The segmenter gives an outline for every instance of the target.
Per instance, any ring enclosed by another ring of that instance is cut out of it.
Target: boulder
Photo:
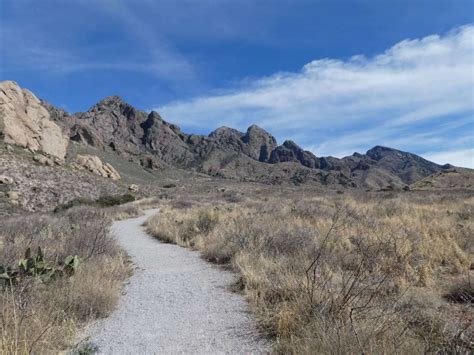
[[[43,155],[37,154],[33,156],[33,160],[43,165],[50,166],[54,166],[55,163],[54,160],[47,157]]]
[[[18,145],[26,148],[32,151],[40,151],[64,160],[68,143],[68,139],[59,126],[51,120],[49,112],[42,106],[38,98],[28,90],[20,88],[17,83],[10,81],[4,81],[0,83],[0,137],[3,137],[4,143]]]
[[[19,193],[16,191],[9,191],[8,190],[7,195],[11,202],[12,201],[17,201],[19,198]]]
[[[128,189],[130,190],[128,191],[134,192],[135,192],[135,193],[139,191],[139,187],[135,184],[131,184]]]
[[[77,165],[97,175],[108,178],[112,180],[117,180],[121,179],[120,175],[113,166],[108,163],[103,163],[98,156],[90,155],[77,155],[76,160]]]
[[[9,177],[4,175],[0,175],[0,184],[6,185],[10,185],[14,183],[14,180],[13,179]]]

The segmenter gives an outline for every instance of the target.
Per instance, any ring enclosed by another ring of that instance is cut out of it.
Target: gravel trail
[[[246,302],[241,296],[228,291],[228,287],[235,279],[235,275],[207,263],[200,258],[199,253],[174,245],[161,243],[147,235],[140,225],[157,210],[151,210],[141,217],[114,222],[113,231],[120,243],[132,258],[137,268],[125,288],[117,309],[111,316],[95,323],[86,330],[87,341],[97,347],[98,353],[105,354],[256,354],[265,353],[267,349],[263,341],[258,339],[255,324],[248,312]]]

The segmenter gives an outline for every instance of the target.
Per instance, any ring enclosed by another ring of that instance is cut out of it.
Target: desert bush
[[[89,206],[108,207],[120,205],[131,202],[135,201],[135,196],[128,194],[121,195],[108,195],[102,196],[94,200],[89,199],[81,197],[75,198],[63,204],[56,206],[53,211],[55,213],[61,212],[72,208],[85,205],[85,206]]]
[[[135,201],[135,197],[133,195],[129,194],[124,194],[122,195],[108,195],[99,197],[96,201],[97,204],[102,207],[114,206],[124,204],[130,202]]]
[[[468,278],[463,278],[452,284],[448,292],[445,296],[449,301],[459,303],[465,303],[469,304],[474,303],[474,283]]]
[[[142,214],[142,210],[140,206],[131,204],[125,204],[127,205],[119,206],[115,206],[104,208],[103,210],[106,214],[106,215],[115,220],[122,220],[124,219],[137,217],[141,215]]]
[[[55,213],[70,209],[71,208],[83,205],[93,205],[94,201],[90,199],[81,197],[79,197],[71,200],[63,204],[61,204],[55,207],[54,210]]]
[[[468,352],[474,338],[471,322],[472,312],[456,300],[472,296],[472,286],[458,283],[458,277],[471,272],[473,223],[470,214],[474,201],[471,197],[451,197],[390,191],[377,194],[310,195],[294,198],[259,196],[259,200],[247,200],[239,205],[222,203],[218,208],[196,207],[185,210],[169,209],[148,220],[148,232],[162,240],[196,248],[210,261],[229,265],[239,272],[240,278],[237,288],[244,293],[257,317],[261,331],[275,340],[275,351],[285,353],[449,353],[451,348],[457,353]]]
[[[20,281],[0,290],[0,306],[2,310],[0,317],[0,353],[54,353],[66,348],[73,340],[76,332],[84,323],[96,318],[108,315],[115,305],[119,294],[118,290],[129,271],[126,258],[109,233],[110,221],[104,212],[91,207],[79,206],[55,215],[34,215],[0,221],[0,259],[2,264],[13,266],[28,248],[35,250],[40,246],[45,261],[62,260],[69,255],[77,255],[80,261],[74,273],[65,273],[58,277],[44,280],[33,274],[29,277],[22,277]]]

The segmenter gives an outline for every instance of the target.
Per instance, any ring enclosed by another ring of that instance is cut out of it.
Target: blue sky
[[[393,0],[233,1],[69,0],[0,0],[0,78],[13,80],[54,104],[71,112],[84,111],[105,96],[119,95],[137,107],[160,112],[165,119],[177,123],[187,132],[206,133],[223,124],[243,130],[252,123],[259,124],[276,136],[279,142],[289,138],[318,155],[344,156],[356,151],[363,152],[377,144],[390,146],[420,154],[437,162],[474,167],[474,2],[461,0]]]

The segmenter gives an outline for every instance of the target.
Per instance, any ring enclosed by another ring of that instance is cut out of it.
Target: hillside
[[[463,168],[452,168],[443,170],[418,181],[409,186],[413,190],[444,190],[448,191],[457,190],[470,190],[474,189],[474,170]]]

